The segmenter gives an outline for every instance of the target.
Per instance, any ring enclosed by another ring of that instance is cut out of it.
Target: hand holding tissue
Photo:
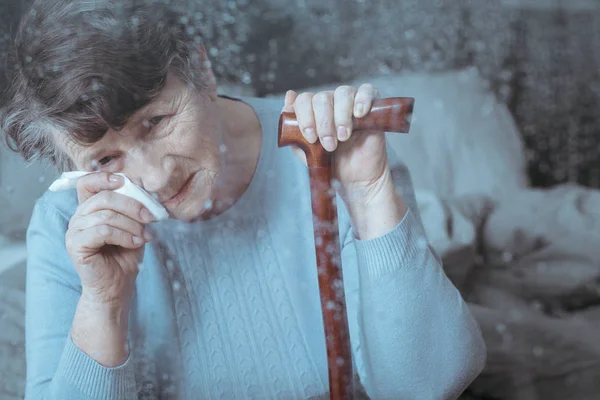
[[[152,214],[158,221],[168,219],[168,213],[166,209],[146,191],[142,188],[134,183],[122,173],[116,173],[124,178],[124,184],[113,192],[128,196],[142,203]],[[65,172],[57,179],[53,182],[49,188],[52,191],[59,191],[77,188],[77,180],[81,177],[92,173],[94,172],[82,171],[68,171],[70,172]]]

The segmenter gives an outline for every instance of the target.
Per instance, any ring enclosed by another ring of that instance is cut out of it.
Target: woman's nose
[[[173,169],[172,161],[168,158],[162,157],[157,152],[149,151],[137,151],[129,154],[129,160],[125,174],[134,182],[142,187],[147,191],[161,196],[168,195],[170,179]]]

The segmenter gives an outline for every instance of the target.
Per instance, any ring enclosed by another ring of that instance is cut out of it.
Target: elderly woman
[[[157,6],[135,6],[121,0],[38,0],[22,21],[15,40],[16,68],[11,99],[3,113],[2,126],[11,144],[27,159],[46,157],[61,169],[94,171],[80,179],[76,191],[48,192],[37,201],[28,231],[26,344],[27,348],[27,399],[236,399],[302,399],[327,397],[328,375],[314,249],[308,176],[303,160],[276,143],[277,123],[283,105],[270,99],[220,97],[202,42],[193,36],[175,13]],[[389,161],[384,132],[352,134],[352,117],[365,117],[377,92],[367,83],[359,88],[341,86],[333,92],[287,94],[282,109],[295,112],[306,139],[334,152],[343,265],[353,361],[362,389],[373,399],[456,399],[483,368],[486,350],[479,329],[456,288],[449,281],[423,233],[408,172]],[[117,171],[156,196],[171,218],[158,223],[141,203],[113,191],[124,183]]]

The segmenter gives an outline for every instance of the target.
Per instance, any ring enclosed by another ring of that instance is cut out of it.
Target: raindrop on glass
[[[501,334],[502,334],[507,331],[507,326],[503,323],[498,323],[496,326],[496,331]]]
[[[317,236],[315,240],[315,244],[317,247],[321,247],[323,244],[323,238],[321,236]]]
[[[221,153],[225,153],[227,150],[227,146],[225,144],[221,144],[219,147],[219,149]]]
[[[246,72],[242,75],[242,81],[243,83],[248,85],[249,84],[252,82],[250,73]]]
[[[170,259],[166,261],[166,266],[168,271],[171,272],[173,271],[174,267],[174,262]]]
[[[506,251],[502,253],[502,258],[503,262],[508,263],[512,262],[514,258],[514,255],[510,252]]]
[[[172,286],[174,291],[179,291],[181,289],[181,285],[179,281],[174,281]]]

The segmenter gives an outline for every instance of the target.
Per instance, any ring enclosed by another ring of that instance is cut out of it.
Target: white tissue
[[[142,203],[152,214],[158,221],[168,219],[168,213],[166,209],[145,190],[132,182],[123,173],[116,173],[124,178],[124,184],[118,189],[114,190],[114,192],[122,194],[132,198]],[[81,177],[91,173],[86,171],[70,171],[64,173],[50,185],[49,190],[54,191],[59,191],[77,188],[77,180]]]

